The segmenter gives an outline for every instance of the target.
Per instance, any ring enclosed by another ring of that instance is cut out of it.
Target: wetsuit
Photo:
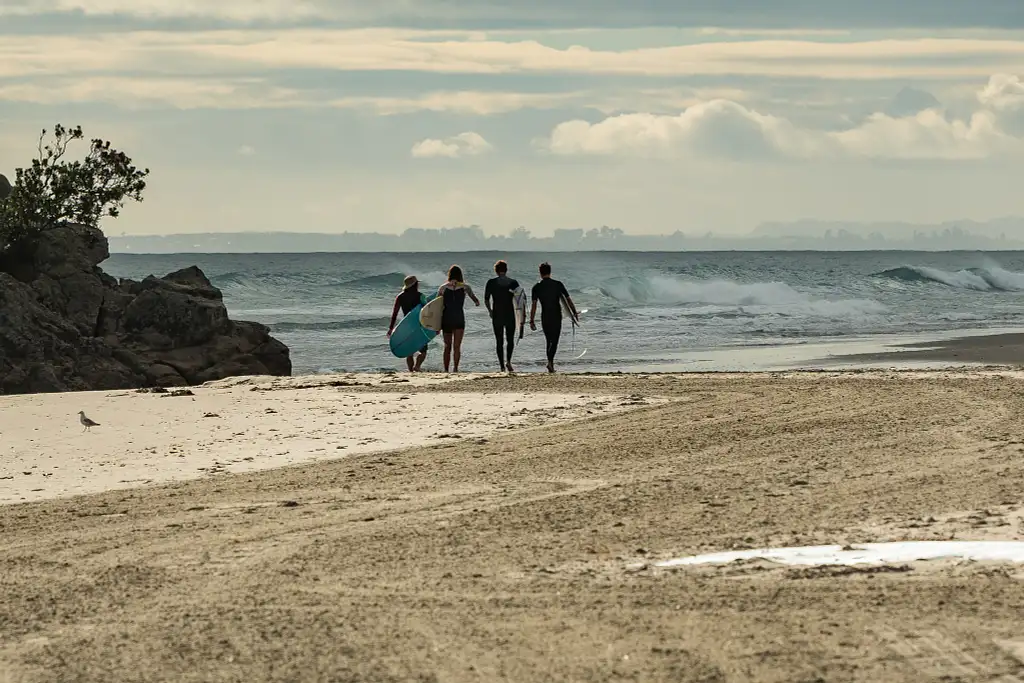
[[[532,289],[532,300],[540,303],[542,329],[545,336],[548,363],[553,364],[557,349],[561,331],[562,317],[561,298],[570,296],[562,282],[548,277],[535,284]]]
[[[442,314],[441,328],[443,332],[448,333],[466,328],[464,305],[467,293],[472,291],[470,287],[464,283],[456,287],[446,283],[439,290],[438,294],[444,298],[444,306]]]
[[[500,275],[486,282],[484,298],[485,302],[491,299],[492,324],[496,342],[496,351],[500,366],[504,369],[507,363],[510,363],[513,354],[516,319],[513,292],[520,286],[518,282],[504,275]],[[506,342],[503,349],[503,335]]]
[[[416,289],[406,289],[401,292],[397,298],[404,316],[406,316],[417,306],[427,303],[425,297]],[[420,349],[419,353],[426,354],[429,346],[425,345]]]

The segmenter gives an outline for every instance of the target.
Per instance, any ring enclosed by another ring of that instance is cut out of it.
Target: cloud
[[[1024,136],[1024,83],[1019,76],[1002,74],[993,76],[986,87],[978,93],[978,101],[984,107],[992,111],[999,121],[999,125],[1015,135]]]
[[[313,104],[306,94],[294,89],[276,86],[262,78],[237,77],[217,78],[95,76],[83,78],[40,78],[32,81],[0,82],[0,101],[17,102],[44,105],[65,105],[69,103],[105,103],[128,109],[174,108],[179,109],[265,109],[296,108]]]
[[[1017,28],[1024,26],[1024,14],[1014,0],[981,0],[937,3],[932,0],[859,0],[775,0],[769,4],[759,0],[634,0],[628,4],[616,0],[414,0],[252,0],[12,0],[0,4],[0,17],[51,16],[64,15],[87,21],[105,17],[127,17],[139,20],[183,19],[212,21],[317,23],[334,22],[355,26],[393,26],[495,28],[666,26],[787,29],[802,28],[967,28],[972,27]]]
[[[412,148],[410,153],[413,158],[456,158],[481,155],[492,150],[492,145],[476,132],[465,132],[445,139],[425,139],[415,144]]]
[[[831,131],[802,128],[786,119],[758,112],[735,102],[719,99],[697,104],[676,115],[633,113],[609,117],[596,123],[579,120],[567,121],[555,127],[549,138],[538,142],[542,148],[556,155],[679,157],[693,154],[741,159],[836,159],[847,158],[921,160],[926,159],[977,159],[1024,151],[1024,141],[1001,128],[996,107],[1011,108],[1017,101],[1019,82],[1012,77],[994,76],[978,98],[987,106],[965,120],[948,117],[942,110],[931,108],[901,118],[877,112],[860,124],[845,130]]]
[[[760,76],[850,79],[983,77],[1024,64],[1024,41],[966,38],[933,38],[854,41],[772,40],[711,41],[680,45],[611,50],[583,46],[553,47],[534,40],[502,41],[467,32],[433,32],[374,29],[347,31],[323,29],[295,29],[291,30],[147,31],[74,35],[4,36],[0,43],[0,78],[115,76],[209,79],[212,73],[224,78],[273,77],[273,70],[300,69],[331,71],[403,71],[445,74],[582,74],[657,77],[704,76]]]
[[[242,145],[235,151],[241,156],[254,156],[256,153],[256,149],[249,145]]]
[[[382,115],[406,114],[420,111],[443,112],[484,116],[507,113],[524,109],[553,109],[569,106],[577,106],[588,97],[588,93],[576,92],[554,93],[532,93],[489,91],[435,91],[416,96],[400,97],[378,97],[374,96],[337,98],[324,102],[326,106],[345,109],[368,109]]]

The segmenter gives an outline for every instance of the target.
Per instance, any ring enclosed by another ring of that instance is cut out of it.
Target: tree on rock
[[[103,217],[117,217],[127,200],[142,201],[149,169],[139,169],[126,154],[113,148],[108,140],[92,139],[88,153],[83,160],[69,161],[66,156],[72,143],[86,139],[81,127],[66,128],[58,123],[53,130],[52,141],[45,145],[46,129],[40,135],[37,158],[33,160],[29,168],[16,168],[13,187],[6,199],[0,200],[0,252],[14,244],[32,239],[43,230],[69,224],[81,224],[96,228]]]

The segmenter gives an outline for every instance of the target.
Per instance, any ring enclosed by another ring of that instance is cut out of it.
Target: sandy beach
[[[109,392],[2,397],[3,485],[0,603],[0,680],[7,681],[824,681],[1024,681],[1024,563],[941,559],[869,565],[793,566],[767,560],[673,566],[660,564],[687,555],[767,547],[941,540],[1024,541],[1024,397],[1024,373],[966,368],[961,370],[662,375],[417,377],[360,375],[272,380],[242,378],[193,389],[193,396]],[[76,419],[80,409],[103,425],[86,433]],[[465,416],[452,439],[449,410]]]

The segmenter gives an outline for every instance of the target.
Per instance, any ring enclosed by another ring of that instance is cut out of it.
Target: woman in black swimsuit
[[[438,296],[444,297],[441,328],[444,341],[443,359],[445,373],[449,372],[450,363],[454,359],[454,372],[458,372],[461,350],[461,345],[466,325],[465,320],[464,304],[467,296],[474,302],[476,306],[480,306],[480,302],[469,285],[464,283],[462,269],[457,265],[452,265],[448,272],[448,281],[438,289]]]
[[[426,298],[418,289],[419,281],[414,275],[405,276],[402,292],[396,296],[387,335],[389,339],[395,328],[398,311],[402,311],[403,315],[407,315],[418,306],[427,304]],[[406,358],[407,366],[410,372],[419,372],[427,354],[428,348],[426,343],[419,351],[414,360],[414,355]]]

